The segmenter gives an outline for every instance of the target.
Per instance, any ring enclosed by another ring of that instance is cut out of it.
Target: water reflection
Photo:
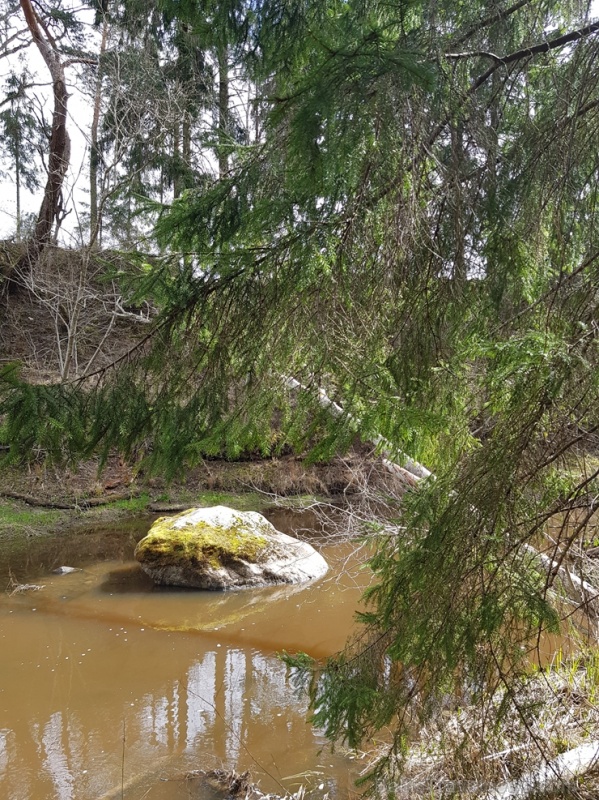
[[[64,800],[96,797],[119,784],[122,756],[128,782],[142,775],[140,791],[157,778],[156,763],[158,758],[167,777],[192,768],[212,769],[223,765],[240,770],[249,768],[272,788],[287,775],[316,768],[318,739],[305,722],[305,704],[290,691],[283,665],[273,657],[251,650],[221,646],[193,655],[200,642],[162,641],[155,631],[97,630],[89,625],[85,641],[79,630],[74,641],[70,625],[35,617],[45,631],[16,614],[3,627],[4,635],[45,637],[43,647],[32,648],[36,658],[27,658],[25,644],[15,653],[17,668],[10,672],[6,657],[2,657],[2,673],[6,676],[0,708],[3,719],[10,720],[12,728],[2,730],[0,757],[0,796],[14,800],[55,797]]]
[[[351,781],[348,761],[339,755],[320,755],[323,739],[307,724],[305,700],[297,697],[287,680],[285,667],[273,654],[281,648],[303,649],[322,656],[340,647],[349,629],[359,590],[349,576],[346,583],[330,578],[301,592],[297,587],[274,587],[256,592],[223,594],[189,592],[147,591],[146,578],[132,562],[87,563],[80,559],[84,571],[63,576],[43,575],[44,591],[2,599],[0,609],[0,797],[10,800],[107,800],[123,796],[129,800],[176,800],[200,795],[180,777],[188,770],[225,767],[241,771],[248,768],[266,790],[294,789],[311,778],[288,778],[307,773],[319,784],[326,774],[331,790],[343,797]],[[324,555],[346,564],[348,552],[333,549]]]

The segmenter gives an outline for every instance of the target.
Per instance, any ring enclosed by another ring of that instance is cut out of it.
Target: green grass
[[[86,509],[84,498],[80,498],[81,508],[70,510],[37,508],[11,501],[0,502],[0,536],[31,532],[42,534],[62,528],[77,527],[87,520],[91,522],[109,517],[117,518],[132,517],[146,513],[148,504],[155,500],[147,492],[135,497],[117,500],[111,503]],[[197,493],[187,491],[161,495],[160,502],[184,504],[190,507],[225,505],[240,511],[251,510],[262,511],[269,503],[267,496],[257,493],[240,494],[224,492],[205,491]]]
[[[163,492],[158,498],[145,492],[137,496],[90,508],[85,509],[85,498],[79,498],[82,507],[70,510],[37,508],[12,500],[0,501],[0,538],[5,539],[14,537],[20,538],[25,534],[41,535],[97,523],[120,519],[132,518],[148,513],[148,505],[153,502],[168,504],[186,505],[188,508],[224,505],[239,511],[263,511],[273,503],[267,494],[256,492],[199,491],[195,492],[186,488]],[[313,496],[304,495],[286,499],[288,507],[299,509],[315,501]]]
[[[203,506],[225,505],[240,511],[251,510],[260,510],[270,504],[267,496],[254,492],[249,492],[246,494],[240,494],[224,492],[205,491],[201,492],[196,495],[196,501],[198,505]]]
[[[31,527],[42,527],[54,525],[64,516],[64,511],[53,509],[43,509],[16,507],[12,504],[0,503],[0,530],[11,529],[21,529]]]
[[[206,507],[218,505],[225,505],[240,511],[252,510],[259,511],[270,505],[271,501],[266,495],[255,492],[237,493],[222,491],[211,491],[207,490],[194,492],[187,489],[171,493],[162,493],[159,498],[153,498],[153,502],[165,504],[188,504],[190,508],[195,507]]]
[[[145,511],[149,502],[151,502],[151,498],[146,492],[138,496],[120,500],[97,507],[93,510],[101,511],[106,510],[115,510],[124,511],[130,513],[141,513]]]

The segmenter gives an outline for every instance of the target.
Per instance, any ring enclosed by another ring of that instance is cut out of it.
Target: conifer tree
[[[11,72],[5,83],[5,98],[0,109],[0,152],[8,163],[10,176],[15,185],[16,215],[16,240],[20,242],[22,231],[22,215],[21,192],[23,186],[31,191],[39,186],[40,165],[36,144],[41,142],[38,121],[31,110],[31,102],[26,93],[30,78],[24,70],[20,75]]]
[[[105,29],[109,24],[111,33],[104,45],[102,91],[95,94],[95,159],[93,173],[104,197],[103,216],[109,220],[114,236],[122,243],[128,238],[131,245],[135,217],[143,218],[143,198],[165,200],[172,195],[178,197],[185,188],[200,180],[205,168],[202,157],[202,115],[205,110],[208,73],[202,40],[188,24],[165,13],[159,4],[110,3],[98,19]]]

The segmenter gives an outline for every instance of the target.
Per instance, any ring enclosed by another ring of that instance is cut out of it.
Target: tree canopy
[[[141,267],[135,296],[152,299],[160,310],[151,331],[126,358],[90,377],[49,385],[28,385],[13,364],[0,372],[1,435],[11,458],[27,457],[35,446],[61,459],[117,447],[126,454],[142,454],[148,467],[171,473],[210,454],[275,453],[289,446],[320,459],[346,447],[355,436],[381,436],[400,452],[426,463],[436,474],[403,499],[396,527],[377,536],[372,567],[377,578],[364,619],[364,636],[336,658],[312,670],[315,718],[330,736],[355,743],[384,726],[395,725],[387,768],[400,753],[411,717],[403,713],[418,694],[423,712],[450,690],[485,691],[522,673],[524,651],[537,630],[558,628],[560,612],[550,592],[553,580],[529,554],[549,518],[564,521],[555,554],[562,560],[575,535],[595,511],[597,491],[599,242],[598,231],[599,26],[583,2],[364,2],[360,0],[262,0],[250,3],[162,3],[158,7],[201,38],[207,61],[218,72],[218,47],[231,60],[227,77],[252,103],[259,133],[232,135],[222,114],[216,128],[217,165],[168,203],[153,204],[160,258]],[[323,405],[322,390],[344,410],[332,416]],[[289,377],[306,388],[290,393]]]

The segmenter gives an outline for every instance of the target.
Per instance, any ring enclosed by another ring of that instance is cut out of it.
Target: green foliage
[[[8,364],[0,369],[0,413],[5,414],[3,428],[3,440],[9,447],[6,458],[10,461],[34,457],[43,450],[54,460],[62,460],[64,453],[81,452],[85,444],[83,435],[84,423],[85,398],[80,394],[70,394],[64,386],[33,386],[20,379],[18,364]]]

